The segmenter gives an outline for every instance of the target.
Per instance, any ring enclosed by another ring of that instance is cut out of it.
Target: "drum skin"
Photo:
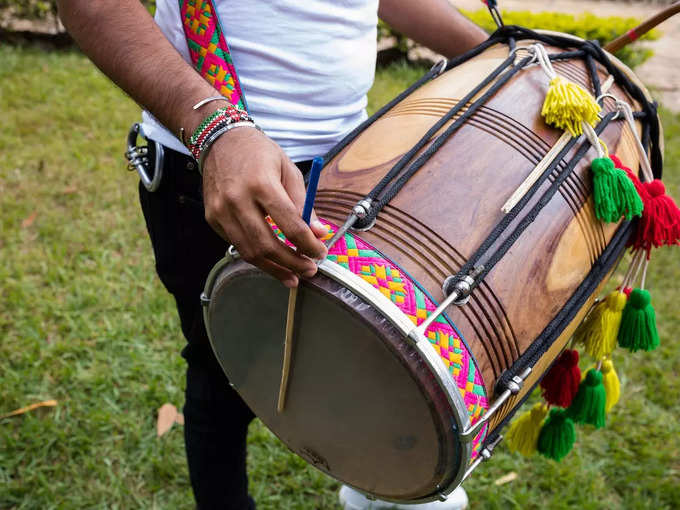
[[[206,326],[218,360],[237,390],[263,422],[294,451],[333,477],[386,500],[426,501],[454,488],[461,479],[471,458],[457,435],[468,418],[450,406],[433,372],[382,314],[338,282],[320,274],[302,284],[296,314],[296,333],[287,407],[283,413],[275,412],[281,369],[288,292],[279,283],[241,260],[214,269],[206,287]],[[383,255],[436,302],[443,300],[442,285],[446,277],[456,273],[503,217],[502,206],[563,133],[546,125],[539,114],[549,83],[540,66],[530,66],[517,74],[461,127],[411,179],[378,216],[374,227],[354,235]],[[493,401],[498,378],[523,355],[583,282],[619,227],[596,220],[591,197],[590,162],[596,155],[591,148],[532,223],[475,290],[466,306],[448,308],[447,315],[474,358],[489,400]],[[328,162],[321,175],[315,206],[318,216],[341,226],[353,207],[432,126],[508,56],[508,46],[498,44],[420,87],[378,119]],[[610,275],[606,276],[537,362],[520,393],[510,398],[490,420],[488,435],[513,411],[557,357]],[[633,133],[623,122],[611,122],[599,137],[629,168],[639,168]],[[555,71],[593,91],[583,61],[554,61]],[[557,170],[524,209],[530,209],[557,174]],[[609,92],[638,107],[616,84]],[[606,98],[604,110],[613,111],[615,102]],[[608,77],[599,66],[601,83]],[[508,231],[524,217],[521,212]]]
[[[374,226],[359,236],[395,261],[439,301],[443,300],[442,283],[447,276],[455,274],[503,217],[501,207],[563,133],[544,124],[540,112],[549,81],[539,65],[521,71],[462,126],[408,182],[390,204],[381,211]],[[617,224],[604,224],[596,219],[592,202],[589,166],[596,153],[591,149],[532,224],[484,280],[465,307],[451,307],[448,312],[478,362],[488,394],[493,395],[497,379],[527,349],[580,285],[616,230]],[[476,85],[508,56],[507,45],[497,45],[419,88],[385,114],[329,162],[322,173],[315,207],[318,215],[341,224],[348,212],[425,132]],[[601,136],[610,151],[618,155],[627,167],[639,168],[632,132],[621,122],[611,122]],[[597,294],[595,292],[541,361],[523,388],[529,390],[564,346]],[[554,62],[556,72],[593,91],[584,63],[579,60]],[[521,393],[510,400],[492,421],[492,429],[525,394]],[[637,106],[616,84],[609,92]],[[614,111],[614,103],[606,99],[604,111]],[[600,80],[604,82],[609,73],[599,67]],[[520,46],[528,46],[532,41],[522,41]],[[550,185],[545,182],[538,195]],[[562,51],[548,46],[548,52]]]

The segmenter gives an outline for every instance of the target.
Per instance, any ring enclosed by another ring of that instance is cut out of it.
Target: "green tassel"
[[[642,289],[634,289],[630,294],[625,308],[624,308],[618,335],[618,339],[619,345],[628,349],[633,352],[640,350],[650,351],[655,349],[659,346],[660,342],[656,325],[655,311],[651,305],[651,297],[649,291]]]
[[[559,461],[565,457],[571,450],[575,441],[575,430],[573,421],[569,417],[565,409],[557,408],[552,408],[539,434],[537,446],[537,450],[543,455],[554,460]]]
[[[643,208],[643,203],[633,183],[624,170],[616,168],[613,161],[607,157],[594,159],[591,164],[591,168],[593,176],[593,197],[597,219],[606,222],[617,222],[623,215],[628,221],[634,216],[641,216]]]
[[[581,383],[577,392],[568,411],[570,418],[576,423],[587,423],[599,428],[605,425],[606,416],[605,412],[606,402],[606,392],[603,382],[603,375],[598,369],[590,369]]]

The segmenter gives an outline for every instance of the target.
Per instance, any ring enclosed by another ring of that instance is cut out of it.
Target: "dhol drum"
[[[316,277],[302,281],[298,294],[286,407],[276,412],[284,353],[288,288],[231,253],[212,270],[202,297],[206,324],[214,351],[228,378],[253,411],[291,450],[334,478],[381,499],[416,502],[446,497],[494,449],[504,425],[561,352],[623,253],[632,226],[626,221],[606,225],[595,219],[588,166],[597,153],[586,138],[571,136],[545,124],[540,113],[550,80],[535,59],[537,42],[546,48],[555,71],[599,96],[607,92],[637,108],[638,129],[658,160],[658,120],[645,91],[629,69],[595,45],[566,36],[506,27],[468,55],[438,66],[356,130],[327,156],[315,207],[328,226],[332,246]],[[633,130],[617,116],[615,102],[607,96],[596,132],[629,168],[639,168]],[[513,205],[505,204],[537,166],[539,177]]]

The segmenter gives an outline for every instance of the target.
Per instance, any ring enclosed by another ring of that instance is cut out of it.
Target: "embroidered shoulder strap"
[[[212,0],[179,0],[182,23],[192,62],[196,70],[221,94],[230,100],[233,105],[241,109],[247,109],[247,104],[217,15],[217,11]]]

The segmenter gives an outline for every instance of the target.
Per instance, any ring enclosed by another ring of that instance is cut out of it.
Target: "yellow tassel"
[[[598,113],[602,110],[591,94],[579,85],[558,75],[552,79],[542,108],[541,114],[547,123],[562,130],[567,130],[574,137],[582,135],[582,121],[588,122],[594,127],[599,120]]]
[[[507,433],[505,438],[510,450],[514,452],[518,452],[525,456],[530,456],[536,451],[538,438],[541,428],[541,424],[547,415],[548,409],[544,403],[537,403],[533,408],[512,422]]]
[[[605,412],[609,412],[612,407],[619,401],[620,395],[620,382],[617,374],[614,368],[612,361],[607,359],[603,361],[601,369],[603,376],[603,383],[605,388],[606,396]]]
[[[609,355],[617,345],[617,337],[623,311],[628,297],[622,292],[615,290],[593,308],[586,320],[579,326],[574,335],[577,342],[583,344],[587,353],[595,359],[600,359]]]

